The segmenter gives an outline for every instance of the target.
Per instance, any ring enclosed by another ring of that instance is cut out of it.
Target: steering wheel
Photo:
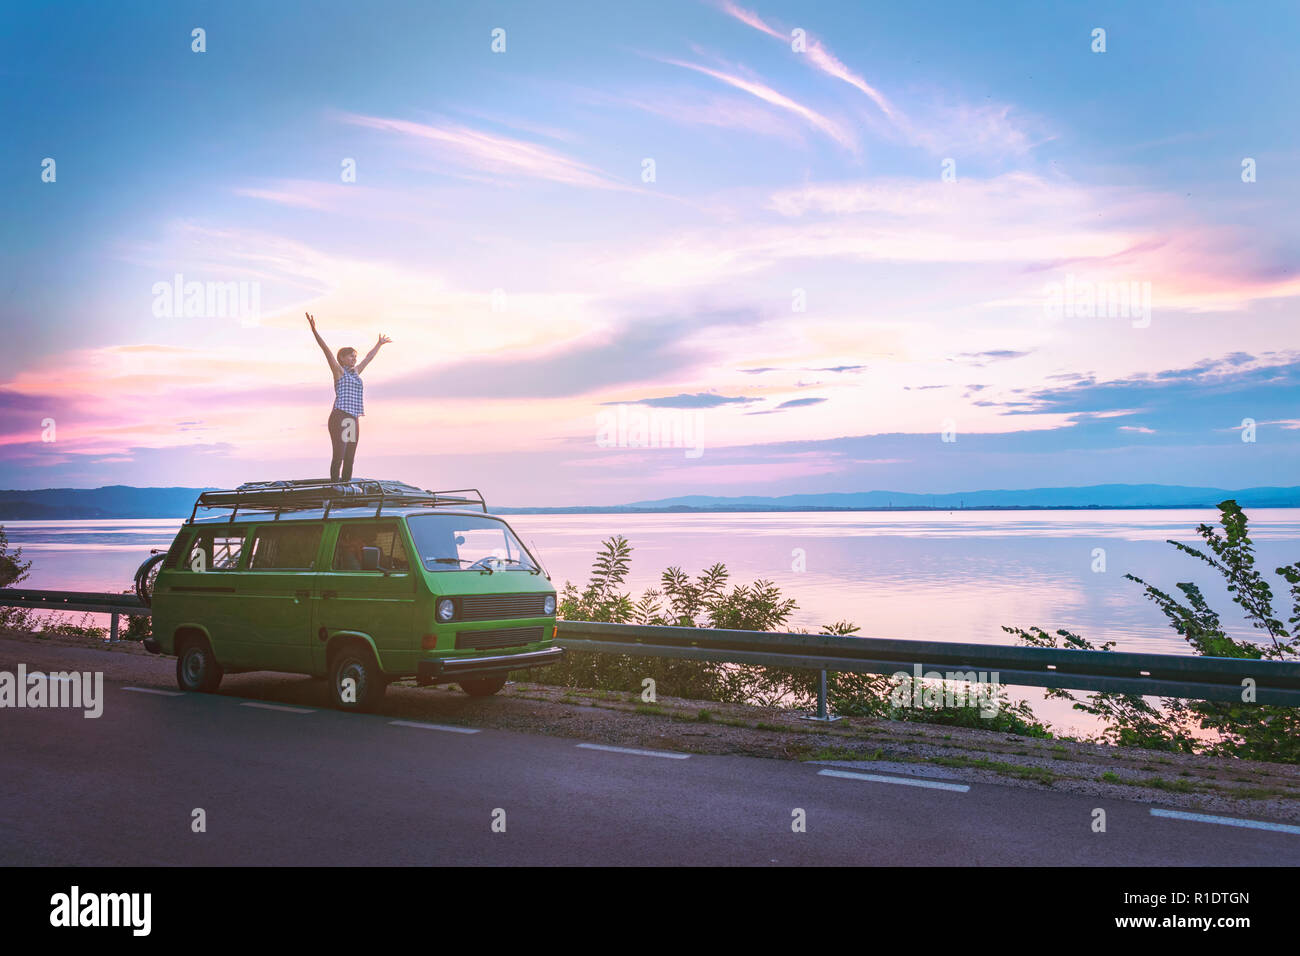
[[[466,570],[481,568],[485,570],[492,570],[489,565],[499,560],[493,555],[485,555],[468,566]]]

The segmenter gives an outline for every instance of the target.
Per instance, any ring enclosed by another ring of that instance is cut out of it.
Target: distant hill
[[[1229,497],[1245,507],[1300,507],[1300,487],[1260,487],[1237,490],[1152,484],[1136,485],[1115,484],[1075,487],[974,491],[931,495],[891,491],[734,497],[691,495],[634,502],[621,505],[573,507],[499,507],[489,503],[490,510],[504,514],[539,513],[657,513],[867,510],[1043,509],[1064,508],[1150,508],[1211,507]],[[121,485],[90,489],[0,490],[0,520],[78,520],[120,518],[175,518],[188,516],[199,492],[210,489],[180,487],[142,488]]]
[[[0,490],[0,520],[58,520],[124,518],[156,518],[188,516],[199,493],[207,489],[178,487],[144,488],[118,485],[91,489],[64,488],[31,490]]]
[[[716,510],[888,509],[1025,508],[1140,508],[1211,507],[1228,498],[1233,498],[1244,507],[1300,507],[1300,487],[1259,487],[1236,490],[1218,488],[1148,484],[1111,484],[1090,486],[1010,490],[989,490],[934,494],[924,494],[889,491],[790,495],[775,497],[746,496],[726,497],[695,495],[635,502],[625,506],[631,509]]]

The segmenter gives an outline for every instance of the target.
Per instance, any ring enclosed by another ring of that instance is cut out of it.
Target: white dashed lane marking
[[[465,734],[474,734],[480,732],[478,728],[472,728],[399,720],[388,721],[390,725]]]
[[[284,712],[305,714],[308,713],[314,713],[315,709],[297,707],[285,705],[268,704],[259,702],[242,702],[241,706],[253,708]]]
[[[575,746],[579,748],[625,754],[676,759],[689,759],[690,754],[629,748],[587,743],[581,743]]]
[[[178,696],[184,696],[184,693],[180,691],[171,691],[159,689],[129,686],[125,686],[121,689],[125,691],[173,697]]]
[[[1230,817],[1153,808],[1149,811],[1152,816],[1196,822],[1207,823],[1296,834],[1300,834],[1300,826],[1294,825],[1242,819]]]
[[[823,769],[819,771],[818,775],[874,782],[896,784],[957,792],[966,792],[970,789],[968,785],[899,777],[894,777],[838,770]]]

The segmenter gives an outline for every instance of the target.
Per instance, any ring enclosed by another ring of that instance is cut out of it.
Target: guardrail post
[[[826,723],[837,721],[840,717],[830,715],[828,711],[827,698],[827,671],[823,669],[819,673],[818,706],[817,715],[802,715],[799,719],[821,721]]]
[[[119,643],[119,616],[117,611],[112,611],[110,615],[110,634],[107,643]]]

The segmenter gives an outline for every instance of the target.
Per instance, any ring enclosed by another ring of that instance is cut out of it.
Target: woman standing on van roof
[[[317,331],[314,316],[306,314],[312,333],[325,356],[332,372],[336,397],[328,422],[332,451],[330,470],[330,481],[350,481],[359,435],[359,417],[364,414],[363,385],[360,375],[376,355],[382,345],[392,341],[388,336],[380,334],[376,343],[363,360],[358,363],[356,349],[349,347],[339,349],[336,358]]]

